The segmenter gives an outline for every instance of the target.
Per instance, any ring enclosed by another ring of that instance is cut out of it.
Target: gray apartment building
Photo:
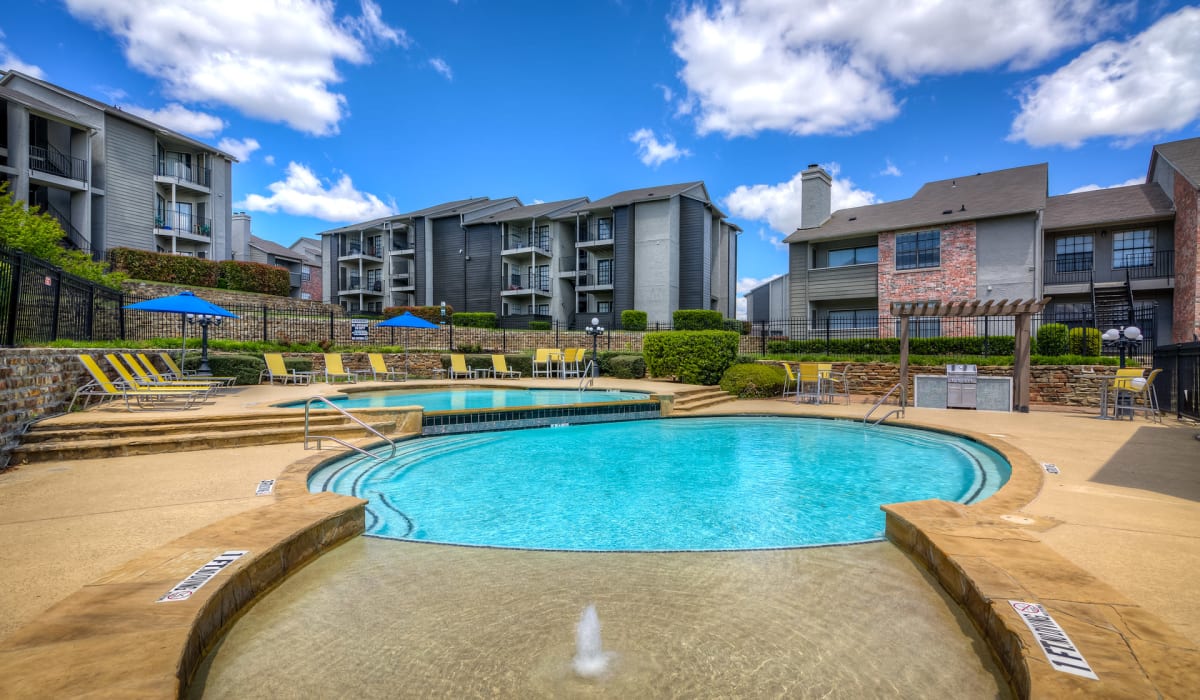
[[[123,247],[216,259],[229,259],[231,248],[231,167],[235,157],[130,113],[19,72],[11,71],[0,75],[0,178],[9,181],[11,195],[56,217],[67,233],[67,243],[101,258],[108,249]]]
[[[731,318],[735,313],[736,247],[739,230],[712,204],[702,181],[624,191],[593,202],[585,197],[524,206],[516,197],[466,199],[322,232],[326,302],[340,304],[348,311],[377,312],[392,306],[447,304],[457,311],[495,312],[509,326],[519,326],[530,320],[550,320],[578,328],[594,317],[615,328],[623,309],[645,310],[651,323],[669,323],[675,309],[716,309]]]

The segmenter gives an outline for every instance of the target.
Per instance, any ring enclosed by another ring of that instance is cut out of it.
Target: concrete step
[[[198,431],[225,430],[249,430],[264,428],[304,425],[303,416],[288,415],[284,417],[264,418],[250,417],[203,421],[173,421],[151,424],[120,424],[56,425],[34,426],[19,438],[22,444],[54,442],[67,442],[106,439],[116,435],[126,438],[151,437],[163,435],[192,434]],[[340,415],[314,415],[309,420],[310,427],[343,425],[347,421]]]
[[[697,410],[704,407],[720,404],[733,400],[732,396],[726,394],[722,396],[713,396],[706,399],[690,402],[683,406],[676,405],[676,410],[685,412]]]
[[[732,396],[718,387],[709,387],[704,389],[690,390],[676,394],[674,405],[676,411],[687,411],[732,400]]]

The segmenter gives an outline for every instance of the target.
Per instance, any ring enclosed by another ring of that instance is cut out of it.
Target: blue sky
[[[254,234],[284,244],[335,226],[472,196],[518,196],[525,204],[584,196],[596,199],[624,189],[703,179],[713,200],[742,228],[738,274],[740,291],[786,271],[787,254],[779,242],[799,224],[799,172],[817,162],[834,172],[834,208],[908,198],[926,181],[1041,162],[1050,163],[1050,195],[1143,180],[1153,143],[1200,136],[1200,6],[1174,2],[1008,0],[916,3],[905,0],[732,0],[710,3],[604,0],[583,3],[426,0],[421,2],[205,0],[26,0],[7,4],[0,21],[0,68],[21,70],[126,109],[239,155],[232,186],[236,207],[252,214]]]

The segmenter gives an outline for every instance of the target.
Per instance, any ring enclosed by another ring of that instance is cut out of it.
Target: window
[[[511,315],[509,303],[505,302],[502,305],[502,315],[507,316]]]
[[[1055,271],[1059,273],[1092,271],[1093,267],[1093,240],[1091,234],[1058,238],[1055,242]]]
[[[577,313],[586,313],[588,310],[587,295],[579,295],[577,299]]]
[[[1118,232],[1114,234],[1113,243],[1113,269],[1120,269],[1153,265],[1154,249],[1154,231],[1146,229],[1132,231]]]
[[[550,315],[550,309],[549,304],[539,304],[537,307],[537,315],[546,316]]]
[[[896,269],[912,269],[932,267],[938,267],[940,263],[940,231],[925,231],[914,233],[896,235]]]
[[[175,202],[176,228],[186,231],[191,231],[192,227],[192,204],[188,202]]]
[[[588,253],[584,250],[580,250],[578,253],[578,264],[577,269],[580,271],[586,271],[588,268]]]
[[[597,284],[602,285],[610,285],[613,283],[612,278],[612,259],[606,259],[597,261]]]
[[[597,313],[610,313],[611,309],[612,301],[598,301],[597,304]]]
[[[301,279],[306,282],[310,280],[311,272],[311,268],[307,265],[301,265]]]
[[[612,239],[612,218],[601,218],[597,220],[597,240],[607,240]]]
[[[300,296],[301,300],[310,300],[313,298],[312,297],[311,293],[306,292],[302,292]]]
[[[917,317],[911,317],[909,323],[909,337],[914,338],[937,337],[941,335],[941,318]],[[897,338],[900,334],[900,326],[901,322],[898,318],[895,322],[896,325],[895,332]]]
[[[828,267],[836,267],[878,263],[878,250],[876,245],[870,245],[829,251]]]
[[[827,313],[828,327],[834,330],[868,328],[875,328],[878,323],[878,309],[859,309],[857,310],[832,310]]]

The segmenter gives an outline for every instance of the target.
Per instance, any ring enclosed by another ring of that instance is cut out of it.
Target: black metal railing
[[[1154,350],[1154,367],[1163,370],[1155,382],[1154,388],[1161,409],[1167,413],[1173,412],[1180,418],[1185,417],[1195,420],[1200,420],[1200,342],[1162,346]]]
[[[1087,284],[1093,281],[1099,283],[1125,281],[1127,271],[1131,279],[1174,279],[1174,250],[1161,250],[1125,259],[1129,264],[1121,268],[1093,271],[1093,253],[1078,253],[1047,257],[1044,264],[1045,276],[1045,284]]]
[[[156,174],[161,177],[173,178],[180,182],[198,185],[206,188],[211,186],[212,172],[210,168],[194,167],[182,161],[169,159],[158,161]]]
[[[86,253],[91,253],[90,239],[84,236],[82,232],[77,229],[66,215],[55,207],[48,204],[45,207],[45,212],[57,221],[67,235],[67,241],[73,247]]]
[[[155,228],[164,231],[177,232],[206,237],[211,237],[212,229],[212,219],[196,216],[190,213],[174,211],[162,211],[155,214]]]
[[[349,243],[344,245],[339,253],[339,257],[355,256],[362,255],[373,257],[380,257],[381,253],[377,247],[373,245],[363,246],[357,243]]]
[[[62,153],[52,145],[29,145],[29,167],[34,170],[65,178],[88,182],[87,161]]]

